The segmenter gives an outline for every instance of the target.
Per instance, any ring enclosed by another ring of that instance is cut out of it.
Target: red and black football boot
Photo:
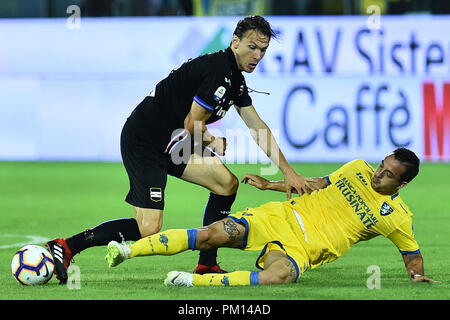
[[[198,264],[195,269],[194,272],[195,274],[199,274],[201,275],[209,273],[220,273],[218,274],[228,273],[228,272],[220,268],[221,267],[217,264],[213,266],[209,266],[201,264]]]
[[[56,277],[60,282],[60,284],[66,284],[68,279],[67,270],[71,262],[73,255],[67,244],[66,239],[61,238],[57,238],[46,243],[46,247],[52,255],[55,263],[54,274],[55,272]]]

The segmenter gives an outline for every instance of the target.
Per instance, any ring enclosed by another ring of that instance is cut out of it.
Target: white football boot
[[[109,267],[114,267],[118,265],[129,258],[131,252],[130,248],[127,244],[123,243],[122,244],[115,241],[110,241],[107,247],[107,255],[106,253],[105,259],[107,262]]]
[[[193,276],[191,273],[179,271],[172,271],[168,273],[164,283],[167,286],[178,286],[189,287],[193,287]]]

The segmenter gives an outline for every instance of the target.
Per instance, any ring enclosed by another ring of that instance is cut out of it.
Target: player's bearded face
[[[400,188],[404,187],[407,183],[401,181],[401,176],[406,169],[400,161],[396,160],[394,155],[392,154],[384,159],[379,165],[374,173],[374,175],[371,180],[371,185],[374,190],[380,194],[389,195],[395,194]]]
[[[255,30],[249,30],[243,35],[241,39],[234,35],[233,37],[232,44],[235,54],[237,63],[240,70],[250,73],[253,72],[259,62],[264,56],[267,49],[270,41],[268,37]]]

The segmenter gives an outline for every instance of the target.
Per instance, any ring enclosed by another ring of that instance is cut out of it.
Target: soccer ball
[[[26,245],[17,251],[12,260],[11,267],[13,276],[23,285],[40,285],[44,284],[50,280],[53,274],[54,266],[54,262],[50,253],[43,247],[35,245]]]

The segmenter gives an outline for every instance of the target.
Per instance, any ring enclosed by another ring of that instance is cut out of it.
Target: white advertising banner
[[[343,161],[359,158],[376,161],[397,147],[404,146],[415,150],[422,159],[450,161],[450,33],[450,16],[354,16],[346,17],[267,17],[280,38],[272,40],[266,55],[253,74],[245,74],[249,88],[271,94],[251,93],[256,110],[273,130],[282,149],[289,161]],[[0,53],[0,160],[91,160],[120,161],[119,139],[122,125],[135,106],[148,94],[155,84],[188,58],[228,47],[238,18],[82,18],[75,25],[68,19],[0,19],[2,46]],[[228,137],[229,146],[224,161],[229,162],[267,161],[252,141],[243,123],[231,109],[223,120],[208,127]]]
[[[344,161],[348,159],[361,158],[376,161],[397,147],[406,146],[414,150],[422,150],[422,116],[420,82],[416,79],[392,79],[384,77],[374,77],[369,79],[360,77],[313,77],[306,80],[293,76],[277,77],[256,77],[249,82],[249,86],[253,86],[259,90],[270,92],[270,96],[253,93],[252,95],[254,105],[261,117],[275,133],[286,158],[309,161]],[[236,112],[229,112],[219,125],[221,131],[238,126],[245,127]],[[228,152],[242,160],[243,154],[253,162],[257,155],[260,160],[265,159],[260,154],[242,149],[232,150],[230,145]]]

